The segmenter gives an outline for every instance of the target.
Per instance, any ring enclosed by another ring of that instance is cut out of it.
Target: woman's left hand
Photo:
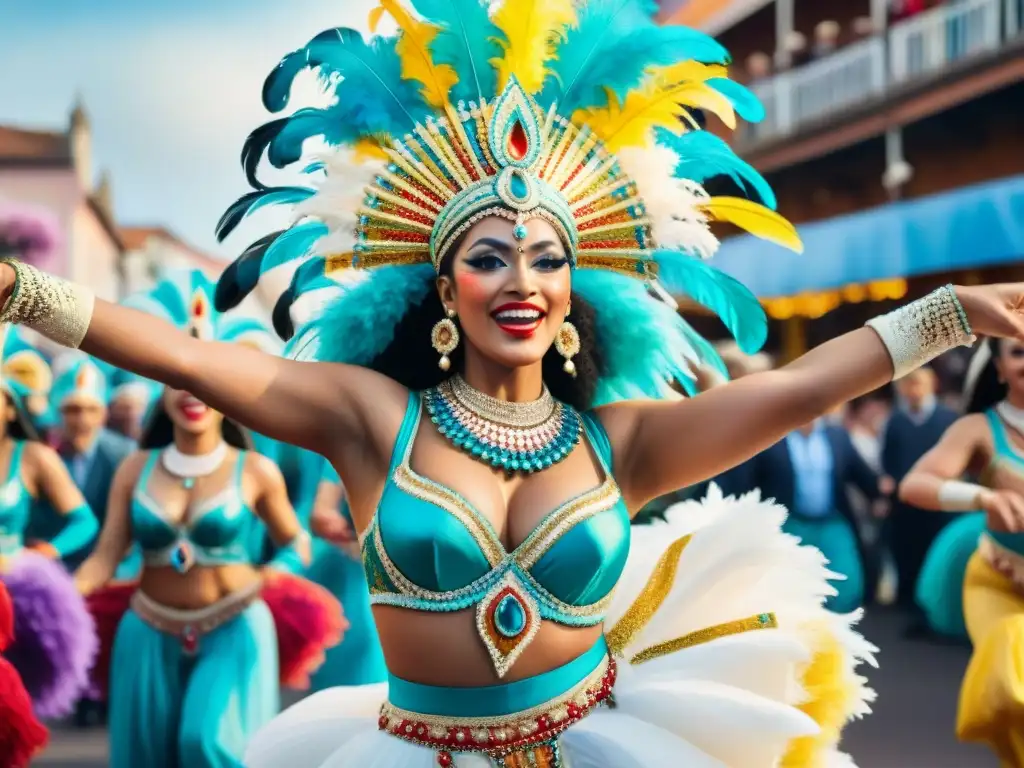
[[[1018,283],[999,284],[955,287],[956,294],[976,335],[1016,339],[1024,342],[1024,284]]]

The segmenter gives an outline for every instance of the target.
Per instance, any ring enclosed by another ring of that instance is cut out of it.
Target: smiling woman
[[[291,263],[295,276],[275,309],[275,326],[292,341],[288,359],[194,338],[23,265],[0,265],[0,285],[10,296],[0,318],[24,322],[117,365],[165,382],[265,434],[327,456],[346,486],[389,678],[386,686],[328,690],[303,701],[257,734],[246,751],[247,768],[638,767],[743,768],[844,764],[836,749],[846,719],[865,712],[871,695],[854,669],[873,651],[850,627],[858,616],[834,616],[822,606],[831,589],[821,553],[779,533],[785,511],[751,497],[680,506],[660,525],[631,530],[630,518],[650,500],[733,467],[815,418],[981,333],[1024,338],[1020,286],[946,287],[782,367],[684,399],[672,388],[675,380],[692,391],[696,368],[722,363],[676,311],[670,294],[682,293],[717,312],[747,352],[764,342],[766,317],[750,291],[700,261],[716,250],[709,219],[739,223],[776,242],[800,248],[794,228],[769,208],[743,199],[709,197],[701,181],[728,172],[774,205],[768,185],[721,140],[687,122],[687,107],[717,112],[727,124],[764,115],[751,93],[726,78],[726,51],[699,32],[655,25],[649,0],[533,0],[416,2],[417,19],[396,0],[381,0],[370,25],[387,13],[399,24],[398,36],[365,38],[354,29],[331,28],[283,59],[264,82],[264,105],[284,110],[297,73],[314,68],[336,97],[324,110],[300,110],[253,130],[242,154],[252,190],[225,211],[217,231],[225,237],[250,213],[277,202],[296,206],[293,227],[261,238],[225,271],[217,285],[218,308],[231,308],[280,266]],[[256,174],[263,156],[280,168],[302,160],[304,141],[321,136],[333,149],[306,167],[312,187],[267,187]],[[331,299],[293,334],[291,305],[321,290]]]

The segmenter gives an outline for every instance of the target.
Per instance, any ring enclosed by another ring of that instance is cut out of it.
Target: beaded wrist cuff
[[[15,270],[16,278],[12,294],[0,313],[0,323],[21,324],[34,330],[53,341],[66,347],[77,348],[83,340],[88,329],[94,309],[95,297],[91,290],[49,275],[31,266],[12,259],[3,259]]]
[[[969,321],[951,285],[946,285],[918,300],[887,314],[870,320],[865,324],[878,334],[890,354],[894,370],[893,379],[899,379],[956,346],[971,346],[976,340]]]

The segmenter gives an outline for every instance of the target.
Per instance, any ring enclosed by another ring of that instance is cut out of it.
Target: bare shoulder
[[[22,456],[22,468],[33,475],[40,472],[49,472],[63,468],[63,461],[57,452],[49,446],[41,442],[35,441],[27,441],[24,445]]]
[[[649,410],[665,406],[665,401],[640,399],[621,401],[594,408],[591,412],[597,419],[606,432],[610,443],[613,447],[627,444],[635,434],[640,415]]]
[[[409,398],[409,390],[397,381],[375,371],[359,366],[336,363],[314,363],[316,375],[324,376],[335,396],[337,410],[351,412],[353,408],[368,427],[382,419],[390,423],[395,417],[402,418]]]
[[[115,485],[120,484],[127,484],[133,486],[136,484],[140,477],[144,468],[155,452],[151,450],[134,450],[126,456],[117,469],[113,482]]]
[[[950,426],[945,435],[946,439],[969,439],[974,442],[987,441],[990,437],[991,431],[988,419],[984,413],[972,413],[959,418]]]
[[[243,455],[241,460],[245,462],[243,469],[246,474],[253,478],[260,488],[267,489],[285,485],[285,479],[278,465],[271,459],[254,451],[248,451]]]

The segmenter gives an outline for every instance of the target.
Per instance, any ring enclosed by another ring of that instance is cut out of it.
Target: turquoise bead
[[[527,618],[525,609],[519,598],[512,594],[508,594],[500,600],[494,611],[494,622],[497,629],[502,635],[508,638],[514,638],[521,634],[525,628]]]
[[[523,224],[519,224],[514,227],[513,235],[516,240],[524,240],[527,236],[528,232],[527,227]]]

